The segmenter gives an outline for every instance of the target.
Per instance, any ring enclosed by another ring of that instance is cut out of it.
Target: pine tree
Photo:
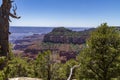
[[[52,76],[52,67],[53,63],[52,59],[52,55],[51,51],[46,51],[44,52],[39,54],[37,58],[36,57],[35,66],[35,76],[41,78],[45,79],[46,80],[51,80]]]
[[[96,29],[91,35],[89,39],[86,44],[87,46],[80,55],[81,59],[80,59],[84,66],[84,69],[87,71],[80,70],[83,71],[83,74],[87,75],[86,78],[91,78],[97,80],[110,80],[112,78],[118,78],[116,77],[120,76],[120,67],[119,69],[120,65],[120,35],[119,31],[115,28],[113,27],[109,27],[106,23],[102,24],[101,25],[101,26]]]

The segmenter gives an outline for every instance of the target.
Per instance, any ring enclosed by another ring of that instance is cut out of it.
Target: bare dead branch
[[[16,3],[13,7],[13,9],[12,9],[14,13],[14,15],[18,15],[16,13],[17,8]]]
[[[70,73],[68,78],[66,79],[69,80],[70,80],[73,73],[73,70],[81,65],[79,64],[80,65],[75,65],[71,68],[70,69]]]
[[[17,16],[11,13],[9,13],[9,16],[13,17],[11,18],[15,18],[18,19],[22,17],[18,16]]]

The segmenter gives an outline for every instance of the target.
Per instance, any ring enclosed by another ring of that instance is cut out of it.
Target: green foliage
[[[0,57],[0,80],[4,80],[5,78],[4,68],[3,68],[5,65],[6,58],[4,57]]]
[[[36,60],[29,60],[26,58],[22,58],[20,55],[18,56],[13,55],[13,53],[10,53],[8,58],[3,58],[5,57],[0,58],[0,63],[5,62],[6,59],[7,61],[7,66],[5,66],[3,70],[0,71],[0,80],[5,80],[5,78],[21,77],[34,77],[41,78],[45,80],[51,79],[52,80],[66,80],[69,74],[70,70],[71,67],[76,64],[76,61],[72,60],[69,61],[65,64],[57,63],[56,64],[53,60],[51,51],[46,51],[42,53],[41,53],[37,56]]]
[[[68,76],[69,76],[71,67],[72,67],[77,64],[79,64],[74,60],[72,59],[68,61],[64,64],[56,64],[59,66],[55,73],[56,73],[55,79],[53,80],[67,80]],[[76,77],[75,76],[74,74],[75,72],[74,70],[73,73],[72,78]]]
[[[75,65],[78,65],[78,62],[72,59],[68,61],[67,61],[65,65],[66,65],[66,70],[65,71],[67,72],[66,77],[67,75],[67,79],[70,73],[70,69]],[[73,71],[72,79],[73,78],[75,77],[75,71]]]
[[[27,59],[28,60],[27,58],[21,58],[21,56],[16,56],[11,52],[10,52],[7,58],[3,57],[0,58],[0,65],[3,66],[3,69],[0,70],[0,80],[4,80],[8,78],[19,77],[34,77],[34,76],[33,73],[34,75],[33,66],[32,68],[31,63],[32,62],[28,63]]]
[[[5,79],[5,75],[3,71],[0,71],[0,80],[4,80]]]
[[[82,65],[80,70],[81,70],[81,73],[85,75],[83,76],[90,79],[105,80],[110,80],[112,78],[118,78],[116,77],[120,76],[120,68],[119,70],[120,61],[119,56],[120,58],[120,35],[118,31],[113,27],[108,27],[106,23],[104,24],[103,24],[99,27],[92,33],[90,38],[87,42],[87,46],[79,56],[79,59]],[[84,69],[83,71],[82,69],[83,67]]]
[[[52,62],[53,64],[52,59],[51,52],[49,51],[45,51],[47,52],[41,53],[39,54],[35,62],[35,69],[34,67],[35,71],[35,77],[44,78],[42,79],[48,80],[46,79],[51,78],[52,73],[51,69],[52,71]]]
[[[7,57],[0,57],[0,64],[4,62],[6,58]]]
[[[28,76],[29,68],[27,61],[25,59],[21,59],[21,57],[16,57],[13,59],[8,61],[8,64],[6,68],[6,75],[7,73],[9,78],[16,77],[27,77]]]
[[[57,70],[56,69],[56,73],[55,80],[66,80],[67,78],[67,73],[66,69],[67,71],[67,66],[64,64],[59,64],[59,66]]]
[[[70,60],[66,63],[65,64],[59,63],[55,63],[52,59],[52,53],[49,51],[45,51],[47,52],[40,53],[36,59],[35,62],[35,68],[34,66],[35,73],[35,77],[37,77],[41,78],[45,80],[51,80],[49,79],[54,80],[66,80],[69,75],[70,71],[70,68],[74,65],[78,63],[74,60]]]

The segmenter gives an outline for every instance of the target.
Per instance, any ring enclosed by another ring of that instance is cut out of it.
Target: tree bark
[[[9,40],[8,42],[9,38],[8,35],[9,29],[9,25],[8,16],[9,16],[8,12],[10,12],[10,8],[8,11],[7,0],[2,0],[2,4],[0,8],[0,13],[1,11],[0,16],[0,20],[1,18],[0,23],[0,47],[1,45],[0,52],[1,50],[0,56],[7,56],[7,55],[9,51],[9,48],[8,50],[9,47],[9,43],[8,45]]]
[[[9,52],[9,25],[10,17],[9,19],[10,15],[12,18],[17,18],[18,19],[21,17],[17,17],[16,14],[15,14],[10,13],[11,8],[12,6],[12,2],[14,1],[8,0],[2,0],[2,4],[0,8],[0,56],[7,56]],[[14,10],[13,8],[14,12],[15,13],[16,9]]]

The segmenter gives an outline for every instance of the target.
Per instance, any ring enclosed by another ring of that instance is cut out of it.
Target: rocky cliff
[[[52,30],[53,31],[49,33],[44,36],[44,40],[42,41],[46,42],[59,43],[65,43],[80,44],[85,43],[86,39],[88,38],[91,31],[95,29],[92,29],[94,28],[82,31],[78,31],[77,33],[77,31],[73,31],[63,27],[58,27],[60,28],[55,28]]]

